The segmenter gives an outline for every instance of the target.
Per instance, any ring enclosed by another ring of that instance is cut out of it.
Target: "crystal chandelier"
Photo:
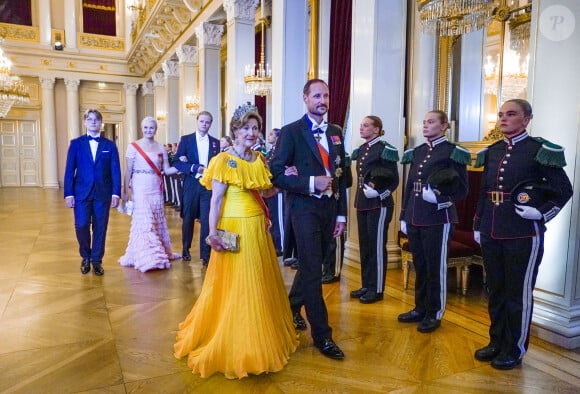
[[[2,49],[0,47],[0,118],[4,118],[15,103],[22,104],[30,101],[28,90],[22,81],[17,77],[11,75],[11,70],[12,64],[8,58],[5,55]],[[0,46],[4,41],[0,40]]]
[[[265,61],[264,41],[266,25],[267,20],[263,17],[260,21],[262,26],[261,33],[261,41],[260,64],[252,64],[246,65],[244,70],[245,92],[250,95],[267,96],[271,94],[272,86],[272,75],[270,66]]]
[[[475,31],[484,28],[490,23],[493,11],[493,0],[417,0],[422,30],[426,32],[440,36],[457,36]]]
[[[185,109],[188,115],[191,116],[195,117],[199,113],[200,101],[198,96],[187,96],[185,99]]]

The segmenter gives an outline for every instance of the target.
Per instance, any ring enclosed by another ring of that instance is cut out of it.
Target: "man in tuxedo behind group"
[[[328,124],[323,119],[328,110],[329,100],[329,87],[323,80],[313,79],[306,83],[303,90],[303,98],[308,113],[298,120],[283,127],[276,146],[276,153],[272,159],[271,164],[274,185],[286,190],[293,228],[300,230],[295,232],[298,256],[300,263],[289,297],[292,310],[297,328],[304,325],[299,309],[304,302],[314,344],[324,356],[334,359],[344,359],[344,354],[332,339],[332,330],[328,324],[328,314],[322,294],[322,263],[333,237],[340,237],[345,230],[347,209],[345,179],[342,175],[345,170],[345,152],[342,133],[339,127]],[[292,166],[296,167],[298,175],[285,175],[285,169]]]
[[[118,150],[114,142],[100,136],[100,132],[102,121],[102,114],[94,109],[88,109],[84,115],[84,120],[87,134],[72,140],[68,150],[64,179],[64,195],[67,207],[74,209],[75,229],[77,240],[79,244],[79,252],[82,258],[80,270],[83,275],[89,273],[92,265],[94,274],[100,276],[104,274],[102,263],[110,207],[117,207],[121,193],[121,181],[120,164]]]
[[[184,176],[183,183],[183,197],[181,201],[182,233],[182,242],[183,246],[182,257],[186,262],[191,260],[190,250],[193,237],[195,220],[200,219],[200,256],[203,266],[208,266],[211,248],[204,241],[209,233],[209,207],[212,193],[198,182],[211,159],[220,152],[220,141],[208,134],[214,118],[209,111],[201,111],[197,116],[197,131],[182,137],[179,143],[173,166],[179,170]],[[181,157],[186,157],[187,161],[182,161]]]

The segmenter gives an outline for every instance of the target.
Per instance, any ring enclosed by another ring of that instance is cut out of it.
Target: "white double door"
[[[41,186],[40,165],[41,159],[40,154],[38,124],[36,120],[20,120],[0,119],[0,186],[4,187],[13,186]]]

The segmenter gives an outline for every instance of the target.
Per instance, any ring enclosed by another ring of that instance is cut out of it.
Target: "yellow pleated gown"
[[[203,377],[207,377],[216,372],[221,372],[228,378],[242,378],[249,375],[280,371],[297,347],[298,341],[285,288],[271,236],[267,231],[265,214],[250,190],[264,190],[271,187],[271,175],[260,153],[254,162],[248,162],[226,153],[222,153],[212,159],[201,180],[202,184],[210,190],[212,178],[228,185],[224,198],[218,227],[239,234],[240,252],[212,251],[201,293],[188,316],[180,325],[174,349],[177,359],[188,354],[188,366]]]

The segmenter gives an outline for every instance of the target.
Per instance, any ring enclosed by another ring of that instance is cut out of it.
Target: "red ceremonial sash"
[[[331,171],[329,163],[329,157],[328,153],[320,143],[320,142],[317,141],[317,146],[323,162],[324,166],[329,173],[331,173]]]
[[[131,144],[142,156],[150,166],[160,178],[160,190],[163,191],[163,175],[159,169],[152,161],[149,157],[141,148],[136,142],[132,142]]]

